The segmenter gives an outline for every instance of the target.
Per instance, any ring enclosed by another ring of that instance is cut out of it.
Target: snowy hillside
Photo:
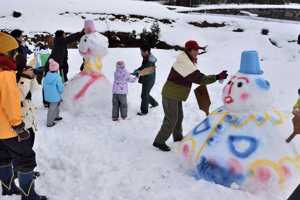
[[[37,155],[37,168],[42,174],[36,181],[36,191],[40,194],[46,195],[53,200],[149,200],[180,200],[184,199],[191,200],[201,199],[208,200],[245,200],[286,199],[290,194],[280,192],[255,195],[245,192],[231,189],[187,176],[179,164],[177,152],[179,145],[170,138],[167,144],[173,149],[169,152],[162,152],[152,146],[153,141],[162,123],[164,115],[161,103],[161,91],[173,63],[180,52],[172,50],[163,50],[153,49],[152,52],[157,58],[156,82],[150,94],[161,104],[157,107],[149,110],[149,114],[145,116],[137,116],[140,106],[141,85],[137,83],[129,83],[128,106],[128,119],[115,122],[111,120],[111,108],[100,105],[87,115],[74,115],[64,110],[60,111],[63,119],[51,128],[46,127],[47,108],[43,108],[41,88],[33,94],[33,103],[37,107],[38,127],[34,149]],[[72,33],[83,29],[84,18],[95,20],[95,27],[100,32],[108,30],[130,32],[135,29],[139,34],[145,26],[148,30],[156,18],[175,20],[170,24],[159,23],[161,30],[160,39],[171,45],[183,46],[186,41],[195,40],[202,46],[206,46],[206,53],[198,56],[198,69],[205,74],[216,74],[226,69],[231,76],[239,70],[242,51],[251,50],[258,51],[264,76],[269,80],[277,95],[273,106],[292,117],[291,111],[298,97],[297,91],[300,86],[299,79],[300,74],[299,63],[300,59],[299,48],[296,41],[300,30],[300,26],[296,25],[231,18],[178,14],[157,3],[125,0],[88,0],[84,1],[74,0],[58,0],[46,1],[30,0],[24,1],[2,2],[0,17],[0,29],[12,30],[16,28],[23,30],[24,34],[31,35],[45,31],[53,34],[58,28]],[[142,61],[139,48],[110,48],[107,55],[103,60],[103,73],[112,84],[115,64],[118,60],[123,60],[129,73],[139,67]],[[205,118],[205,113],[199,109],[194,95],[192,91],[187,101],[183,103],[184,115],[183,127],[185,135]],[[223,105],[221,97],[224,84],[215,83],[208,86],[211,101],[210,112]],[[71,49],[69,53],[69,79],[78,73],[82,60],[77,50]],[[210,23],[225,23],[225,27],[215,28],[199,28],[189,24],[189,22],[202,22],[205,20]],[[142,20],[108,20],[113,15],[140,15],[149,17]],[[14,10],[22,13],[21,18],[13,18],[11,15]],[[19,200],[18,196],[0,198],[3,200]],[[269,29],[269,35],[261,35],[261,29]],[[296,145],[299,141],[296,137],[289,145]],[[232,32],[240,28],[245,32]],[[97,20],[102,17],[106,20]],[[278,45],[273,45],[270,40]],[[198,85],[193,85],[194,90]]]

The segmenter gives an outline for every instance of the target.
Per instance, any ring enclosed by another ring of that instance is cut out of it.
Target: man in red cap
[[[162,102],[165,116],[164,117],[163,123],[154,141],[153,146],[158,148],[163,151],[171,151],[170,147],[165,144],[165,143],[173,132],[174,142],[181,141],[183,137],[182,132],[183,132],[182,127],[183,116],[182,101],[186,101],[190,92],[192,84],[193,83],[204,85],[210,84],[215,82],[218,80],[226,79],[228,75],[226,71],[224,71],[217,75],[205,75],[197,69],[197,60],[198,50],[203,48],[199,46],[197,42],[191,40],[185,43],[185,51],[179,54],[177,58],[172,67],[166,82],[162,90]]]

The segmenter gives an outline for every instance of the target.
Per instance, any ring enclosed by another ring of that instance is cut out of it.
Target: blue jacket
[[[61,98],[61,93],[65,92],[64,91],[64,88],[62,80],[62,77],[56,73],[47,73],[47,74],[44,79],[43,83],[43,87],[44,91],[45,101],[52,102],[60,102]]]

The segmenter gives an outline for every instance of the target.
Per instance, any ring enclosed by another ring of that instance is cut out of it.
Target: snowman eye
[[[84,39],[84,43],[85,42],[88,40]]]
[[[241,82],[240,81],[237,85],[238,87],[242,87],[243,83]]]
[[[230,81],[229,80],[228,85],[230,85],[232,81]]]

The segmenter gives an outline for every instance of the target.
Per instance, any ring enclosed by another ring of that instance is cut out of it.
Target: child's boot
[[[33,177],[33,173],[32,171],[30,172],[19,172],[18,176],[19,178],[19,183],[21,191],[22,198],[20,199],[23,200],[47,200],[47,197],[45,196],[41,196],[36,193],[34,189],[34,182]]]
[[[7,166],[0,166],[0,177],[2,189],[2,195],[10,195],[14,194],[19,195],[21,194],[19,188],[15,185],[14,178],[12,171],[12,166],[11,164]]]

